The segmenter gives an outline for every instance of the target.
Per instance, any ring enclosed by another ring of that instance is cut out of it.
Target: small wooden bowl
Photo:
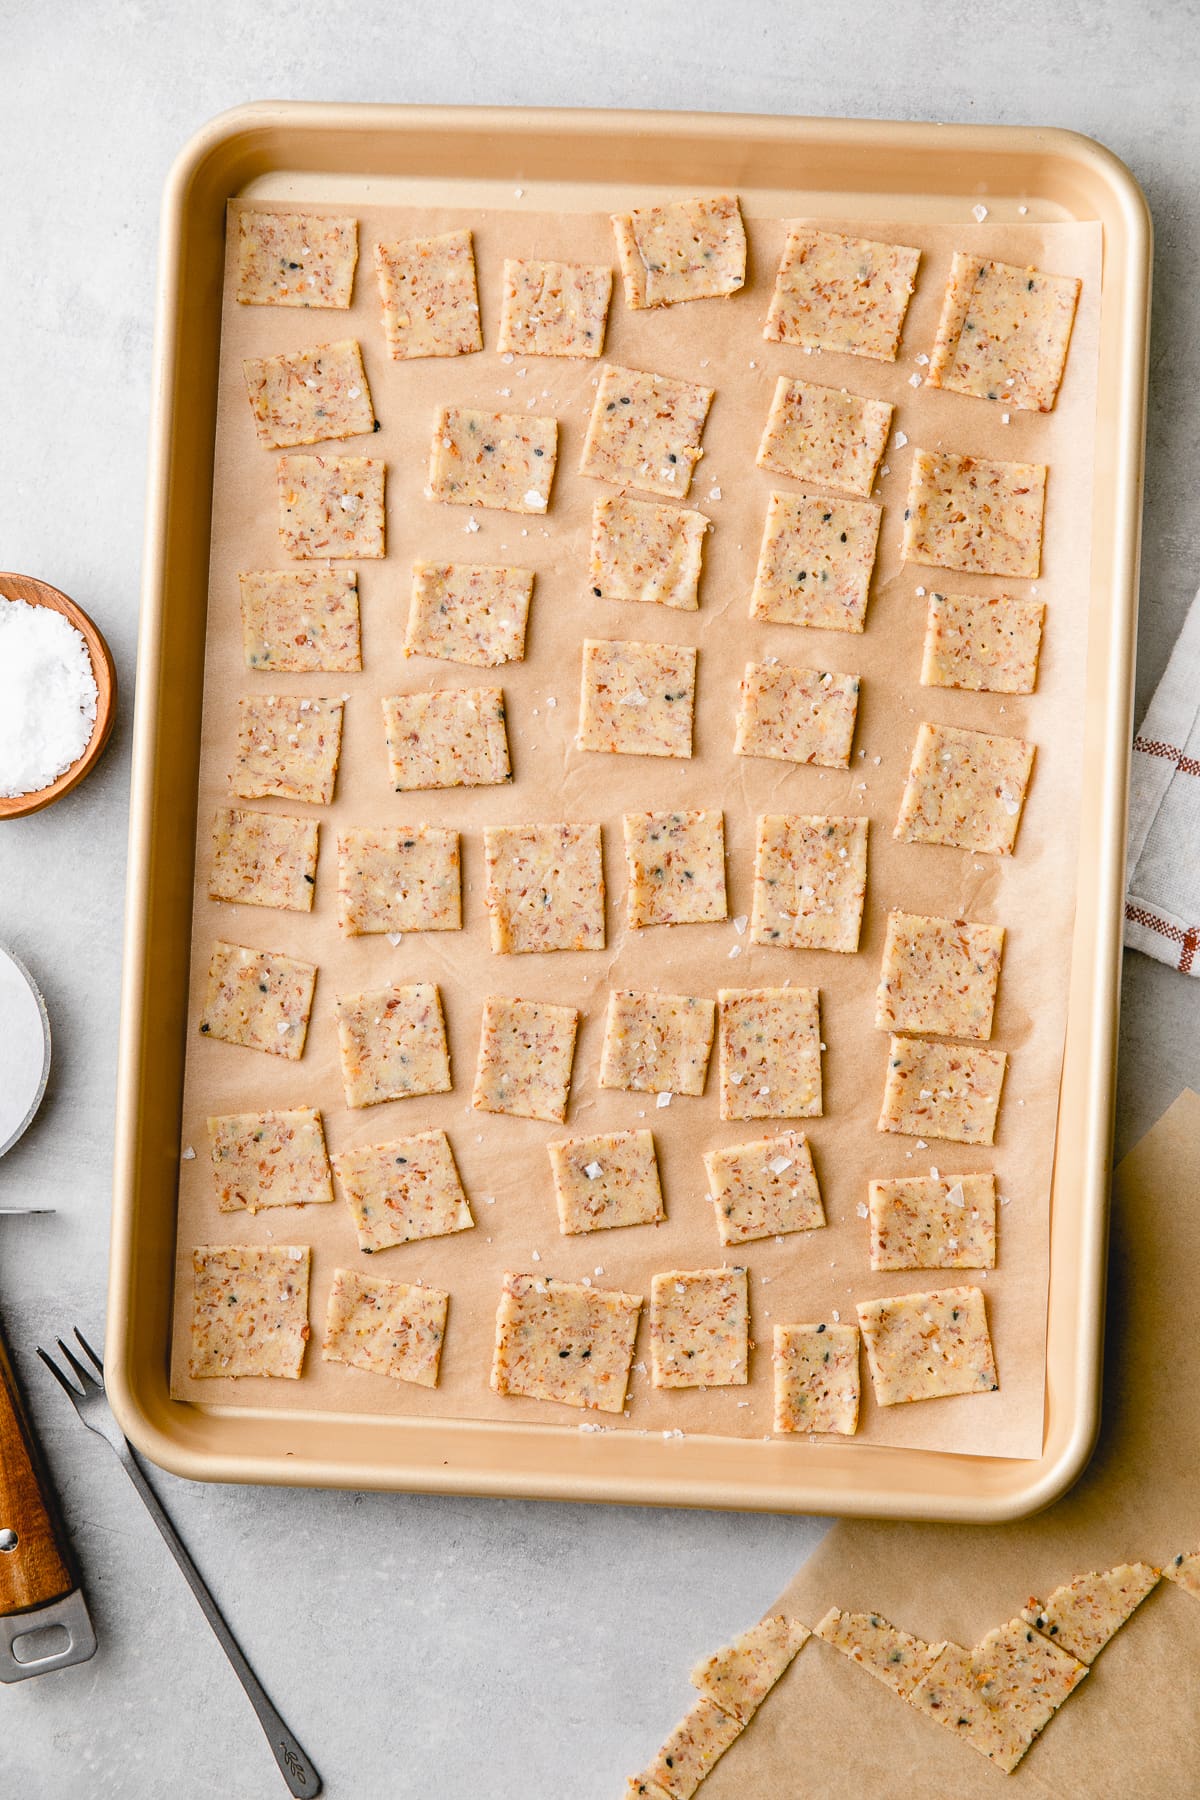
[[[48,806],[81,782],[98,760],[109,737],[115,717],[117,689],[115,670],[109,648],[91,619],[65,595],[40,579],[9,573],[0,573],[0,597],[48,607],[64,615],[85,639],[97,688],[97,712],[91,737],[81,756],[49,786],[23,795],[0,798],[0,819],[25,816]]]

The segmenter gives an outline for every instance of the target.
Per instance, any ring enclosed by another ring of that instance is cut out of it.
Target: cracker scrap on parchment
[[[267,448],[283,449],[374,433],[378,426],[358,340],[348,339],[291,353],[243,360],[243,372],[259,442]]]
[[[825,231],[804,223],[790,225],[763,334],[766,340],[894,362],[920,256],[918,249]]]
[[[1045,606],[1039,601],[1008,597],[949,595],[934,593],[929,598],[921,675],[922,686],[1029,695],[1035,688]]]
[[[291,455],[279,457],[277,468],[280,540],[285,553],[299,560],[354,559],[381,559],[385,556],[385,462],[371,458]]]
[[[444,1290],[390,1281],[355,1270],[336,1268],[328,1297],[322,1357],[372,1373],[428,1388],[437,1383],[449,1298]]]
[[[276,571],[250,571],[239,573],[244,656],[247,668],[279,673],[358,672],[361,668],[360,621],[356,570],[331,568]]]
[[[368,1254],[413,1241],[450,1235],[473,1228],[474,1221],[445,1132],[430,1130],[390,1141],[351,1149],[332,1157],[333,1171],[353,1217],[360,1249]]]
[[[209,898],[233,903],[300,912],[311,912],[315,884],[318,849],[318,821],[224,806],[214,813],[211,862],[208,888]]]
[[[990,1039],[1005,936],[1004,927],[953,919],[933,918],[893,910],[888,913],[880,979],[875,1002],[875,1024],[877,1029],[979,1040]]]
[[[454,356],[483,349],[471,230],[461,229],[438,235],[374,244],[374,259],[381,302],[384,337],[391,360]]]
[[[595,752],[691,758],[697,651],[691,646],[584,638],[583,646],[578,744],[581,749]]]
[[[557,421],[552,417],[499,413],[449,405],[441,407],[436,417],[432,437],[429,472],[430,498],[441,503],[526,514],[546,514],[557,458]]]
[[[638,1091],[670,1096],[677,1094],[693,1097],[703,1094],[713,1035],[715,1007],[712,999],[614,988],[609,993],[599,1079],[601,1087]]]
[[[992,1145],[1007,1060],[1006,1053],[972,1046],[931,1042],[910,1037],[892,1036],[889,1043],[888,1068],[878,1130],[975,1145]]]
[[[893,837],[901,841],[956,847],[976,853],[1012,855],[1034,760],[1034,745],[1022,739],[922,721],[919,727]]]
[[[870,1264],[875,1271],[913,1270],[943,1268],[991,1269],[996,1262],[996,1208],[995,1175],[990,1172],[953,1176],[910,1176],[869,1182],[868,1197]]]
[[[1057,1648],[1017,1618],[989,1633],[971,1650],[949,1642],[908,1697],[910,1705],[952,1730],[1006,1773],[1010,1773],[1064,1700],[1088,1673],[1087,1666]]]
[[[533,259],[505,259],[503,266],[503,294],[497,345],[499,353],[561,357],[598,358],[602,352],[612,285],[612,270],[606,266],[592,266]]]
[[[413,586],[405,638],[405,652],[474,666],[491,667],[524,659],[526,630],[535,572],[516,567],[416,562],[413,568]]]
[[[389,696],[382,700],[390,781],[397,792],[431,789],[498,785],[512,780],[503,689],[496,688],[434,690]]]
[[[798,949],[819,949],[842,953],[857,952],[865,897],[868,825],[867,818],[769,814],[758,817],[753,899],[750,932],[752,943]]]
[[[826,1222],[810,1147],[803,1133],[793,1129],[767,1138],[706,1150],[704,1160],[721,1241],[726,1245],[822,1227]]]
[[[194,1379],[263,1376],[298,1379],[301,1375],[306,1343],[309,1337],[308,1294],[311,1253],[308,1246],[272,1246],[266,1247],[210,1246],[193,1249],[193,1309],[188,1370]]]
[[[217,940],[212,946],[199,1031],[212,1039],[297,1061],[303,1054],[317,972],[316,965],[282,953],[251,948]]]
[[[484,1002],[477,1066],[471,1104],[476,1110],[559,1123],[565,1121],[579,1013],[573,1007],[489,995]]]
[[[944,1642],[931,1644],[893,1625],[879,1614],[846,1612],[834,1607],[814,1626],[814,1634],[835,1648],[902,1698],[906,1698],[923,1678],[946,1647]]]
[[[642,1774],[630,1780],[626,1794],[656,1800],[659,1794],[665,1794],[668,1800],[689,1800],[722,1755],[742,1732],[743,1725],[704,1693],[695,1703],[685,1717],[669,1736],[653,1761]]]
[[[860,1400],[859,1335],[857,1327],[832,1321],[773,1326],[774,1429],[778,1433],[853,1435],[857,1430]]]
[[[876,503],[797,493],[771,492],[751,598],[750,616],[759,621],[857,633],[864,631],[870,582],[875,562],[882,510]]]
[[[237,213],[237,270],[236,299],[240,304],[337,309],[350,308],[358,252],[357,221],[352,217],[303,212],[275,212],[238,208]]]
[[[566,1235],[659,1222],[665,1215],[654,1142],[651,1132],[645,1129],[597,1134],[553,1142],[547,1146],[552,1171],[561,1233]]]
[[[902,545],[903,560],[964,572],[1037,579],[1040,567],[1047,468],[1043,465],[998,461],[963,455],[916,449],[913,454]]]
[[[710,521],[704,513],[616,495],[597,500],[593,506],[589,572],[594,597],[606,600],[656,604],[680,610],[697,611],[703,544]]]
[[[856,1307],[878,1405],[889,1406],[954,1395],[996,1391],[999,1385],[982,1290],[969,1285],[858,1302]]]
[[[578,472],[622,487],[629,486],[677,499],[686,498],[695,466],[702,454],[701,439],[714,390],[682,379],[607,364],[600,377]]]
[[[631,928],[721,921],[727,917],[723,812],[699,810],[678,812],[624,814],[624,842],[627,876],[626,921]]]
[[[757,466],[773,473],[866,498],[871,494],[889,434],[894,408],[888,402],[864,398],[841,390],[780,376],[756,457]]]
[[[928,385],[994,401],[1022,410],[1046,412],[1053,408],[1063,374],[1081,283],[1077,278],[1044,274],[1038,270],[955,252],[936,337],[925,379]]]
[[[778,1614],[763,1619],[695,1666],[691,1674],[692,1684],[731,1716],[746,1724],[811,1635],[807,1627],[788,1615]]]
[[[243,1210],[253,1214],[264,1208],[332,1203],[333,1197],[330,1168],[320,1111],[310,1107],[286,1111],[269,1111],[208,1117],[207,1123],[212,1171],[218,1206],[224,1212]]]
[[[1189,1553],[1179,1553],[1171,1559],[1161,1572],[1163,1576],[1175,1583],[1188,1593],[1200,1598],[1200,1551]]]
[[[336,1009],[341,1069],[347,1106],[360,1108],[391,1100],[451,1091],[452,1086],[448,1051],[439,988],[430,982],[388,987],[337,998]]]
[[[602,949],[605,943],[604,888],[600,825],[552,823],[484,829],[486,881],[485,904],[489,915],[492,951],[496,954],[519,954]]]
[[[642,1296],[593,1288],[538,1275],[506,1272],[497,1313],[491,1387],[499,1395],[516,1395],[618,1414],[624,1405]]]
[[[340,700],[269,695],[238,698],[238,726],[234,765],[230,780],[233,793],[244,800],[272,797],[325,805],[332,800],[340,754],[344,703]]]
[[[1161,1579],[1157,1569],[1143,1562],[1080,1575],[1052,1592],[1044,1603],[1031,1597],[1021,1615],[1026,1622],[1078,1660],[1090,1665]]]
[[[461,881],[459,839],[457,831],[422,825],[413,827],[360,827],[346,829],[338,838],[338,924],[343,936],[461,929]]]
[[[723,1120],[820,1116],[822,1109],[822,1089],[818,989],[778,987],[718,991],[720,1084],[720,1113]]]
[[[638,310],[733,294],[745,284],[747,247],[745,230],[735,195],[678,200],[611,215],[628,307]]]
[[[860,685],[859,676],[773,663],[747,663],[740,683],[734,753],[831,768],[849,768]]]
[[[726,1267],[719,1269],[657,1272],[651,1280],[651,1377],[655,1388],[707,1388],[748,1383],[749,1317],[747,1271],[741,1267]]]

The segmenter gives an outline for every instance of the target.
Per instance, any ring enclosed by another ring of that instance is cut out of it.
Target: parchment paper
[[[1000,1375],[1000,1392],[880,1411],[864,1368],[863,1439],[967,1453],[1033,1456],[1042,1439],[1048,1207],[1073,911],[1086,629],[1099,275],[1099,228],[1064,225],[879,227],[924,253],[896,365],[766,344],[760,333],[786,228],[781,219],[750,219],[750,281],[741,296],[633,315],[614,292],[606,359],[705,381],[717,391],[689,501],[712,517],[698,613],[593,600],[586,571],[591,505],[610,488],[576,473],[599,365],[483,354],[392,365],[385,355],[370,248],[374,237],[473,227],[486,345],[495,344],[502,257],[528,254],[613,263],[608,218],[359,206],[361,258],[351,314],[236,306],[227,273],[216,463],[189,1037],[181,1189],[174,1393],[221,1404],[570,1422],[566,1408],[492,1395],[487,1382],[501,1272],[530,1269],[646,1295],[653,1271],[745,1261],[751,1276],[752,1375],[748,1387],[658,1394],[638,1367],[623,1428],[759,1436],[771,1431],[771,1324],[854,1313],[854,1300],[978,1278],[958,1273],[871,1274],[861,1203],[870,1177],[995,1167],[1001,1194],[999,1269],[984,1279]],[[596,1078],[609,985],[699,994],[787,982],[820,987],[826,1108],[809,1129],[830,1226],[723,1252],[705,1193],[702,1148],[764,1136],[787,1122],[720,1123],[714,1058],[705,1097],[656,1108],[651,1096],[600,1091]],[[348,337],[360,338],[381,431],[324,451],[387,459],[388,558],[359,564],[365,669],[359,676],[267,676],[245,670],[240,649],[237,571],[288,566],[277,537],[275,454],[257,444],[240,360]],[[900,565],[901,520],[913,445],[1049,463],[1044,574],[1035,587],[1049,608],[1037,694],[1027,699],[919,688],[926,586],[997,594],[1006,583]],[[892,400],[907,446],[886,452],[880,552],[864,636],[750,623],[747,608],[769,490],[797,485],[755,469],[754,456],[779,372]],[[753,947],[732,923],[625,933],[624,810],[723,806],[731,918],[750,914],[755,817],[764,810],[866,814],[871,819],[866,917],[858,956]],[[888,1039],[873,1028],[873,1000],[888,908],[1004,923],[1008,937],[993,1039],[1012,1059],[992,1153],[878,1133]],[[331,1152],[437,1126],[447,1130],[478,1222],[475,1231],[361,1258],[346,1207],[220,1215],[207,1161],[206,1114],[308,1104],[322,1107]],[[237,696],[254,691],[349,696],[337,795],[323,822],[316,900],[311,916],[227,906],[207,899],[212,809],[227,798]],[[967,247],[1085,279],[1062,396],[1051,416],[1028,415],[910,384],[932,340],[953,249]],[[302,1381],[191,1381],[185,1372],[193,1245],[311,1242],[313,1341]],[[608,897],[607,950],[504,958],[491,954],[483,902],[482,829],[488,822],[602,821]],[[916,729],[921,718],[1030,736],[1039,749],[1015,858],[896,844],[891,835]],[[465,931],[339,942],[335,919],[336,833],[348,824],[454,825],[462,833]],[[686,643],[700,646],[694,752],[691,761],[591,755],[574,748],[583,636]],[[559,463],[546,520],[464,509],[425,499],[431,419],[442,401],[558,417]],[[388,785],[379,700],[388,692],[502,683],[516,780],[510,787],[396,795]],[[336,1056],[335,995],[417,979],[441,985],[455,1091],[355,1112],[345,1108]],[[489,672],[403,656],[411,563],[418,558],[516,562],[536,570],[526,661]],[[450,1290],[450,1315],[438,1389],[419,1390],[321,1361],[319,1341],[329,1283],[339,1264]],[[736,687],[746,661],[766,658],[863,675],[853,763],[848,774],[733,756]],[[583,1012],[566,1128],[477,1113],[468,1105],[485,993],[572,1003]],[[301,955],[321,967],[306,1052],[299,1064],[200,1038],[195,1031],[213,937]],[[668,1215],[665,1225],[560,1238],[545,1144],[555,1137],[647,1124],[656,1135]],[[648,1304],[636,1356],[645,1361]]]

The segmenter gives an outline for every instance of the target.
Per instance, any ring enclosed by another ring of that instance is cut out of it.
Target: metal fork
[[[257,1679],[137,1461],[112,1412],[104,1390],[102,1361],[78,1329],[73,1334],[93,1367],[89,1369],[60,1337],[57,1346],[76,1381],[40,1345],[36,1352],[69,1397],[84,1424],[111,1445],[175,1559],[250,1700],[290,1792],[300,1800],[312,1800],[322,1792],[322,1781],[303,1749],[286,1726]]]

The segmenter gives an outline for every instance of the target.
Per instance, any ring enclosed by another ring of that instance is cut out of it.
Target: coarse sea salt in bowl
[[[109,736],[115,714],[116,682],[112,659],[104,639],[87,615],[61,592],[36,578],[0,573],[0,819],[25,815],[47,806],[79,783],[97,761]]]

